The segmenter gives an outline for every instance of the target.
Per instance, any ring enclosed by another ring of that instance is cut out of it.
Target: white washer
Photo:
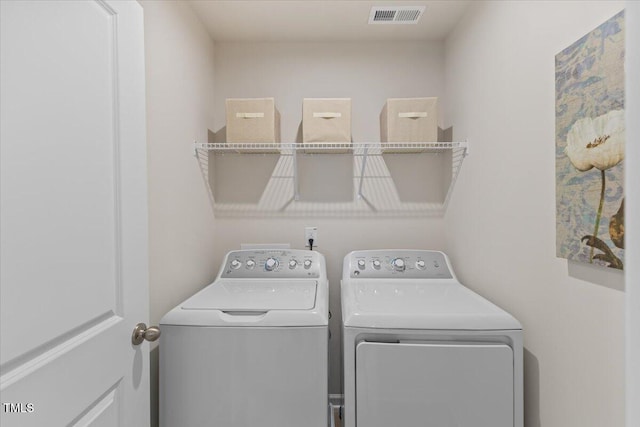
[[[447,256],[442,252],[418,250],[373,250],[351,252],[344,259],[341,287],[343,326],[345,427],[386,427],[393,425],[408,427],[523,427],[523,365],[522,328],[519,322],[509,314],[459,283],[454,274]]]
[[[255,426],[268,427],[326,427],[328,420],[328,283],[324,257],[315,251],[293,250],[243,250],[228,253],[215,281],[165,315],[160,323],[162,334],[160,349],[160,420],[162,427],[199,427],[210,426],[243,427]]]

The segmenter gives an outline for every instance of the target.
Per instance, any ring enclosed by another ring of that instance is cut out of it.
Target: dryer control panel
[[[320,278],[322,260],[320,254],[314,251],[286,249],[266,250],[242,250],[229,252],[225,259],[225,265],[220,277],[226,278]]]
[[[367,250],[351,252],[345,259],[343,273],[343,279],[350,278],[389,278],[428,279],[453,279],[445,253],[439,251],[419,250]]]

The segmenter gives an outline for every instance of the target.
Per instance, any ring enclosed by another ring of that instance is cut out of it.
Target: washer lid
[[[295,310],[308,310],[314,308],[316,299],[317,280],[255,280],[219,280],[215,282],[184,302],[180,308],[187,310],[217,310],[233,312],[250,311]]]
[[[518,321],[508,313],[454,280],[439,281],[431,280],[391,280],[351,281],[343,282],[342,287],[343,317],[345,326],[371,328],[412,329],[468,330],[509,330],[522,328]]]

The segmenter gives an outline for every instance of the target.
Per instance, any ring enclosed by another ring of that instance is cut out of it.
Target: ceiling
[[[361,41],[443,40],[455,26],[464,13],[470,1],[446,0],[442,1],[407,1],[393,0],[385,1],[315,0],[283,1],[261,0],[250,1],[236,0],[227,1],[209,0],[188,0],[207,28],[214,41],[269,42],[316,42]],[[426,10],[417,24],[401,25],[369,25],[368,20],[371,6],[414,6],[426,5]]]

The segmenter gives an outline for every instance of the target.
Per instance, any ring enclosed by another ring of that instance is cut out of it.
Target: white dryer
[[[292,250],[243,250],[228,253],[215,281],[165,315],[161,321],[162,338],[160,346],[160,422],[162,427],[198,427],[213,426],[236,427],[326,427],[328,420],[328,283],[324,257],[316,251]]]
[[[506,312],[459,283],[445,254],[441,252],[420,250],[372,250],[351,252],[344,259],[341,287],[343,326],[345,427],[386,427],[390,426],[419,427],[523,427],[523,363],[522,330],[520,323]]]

